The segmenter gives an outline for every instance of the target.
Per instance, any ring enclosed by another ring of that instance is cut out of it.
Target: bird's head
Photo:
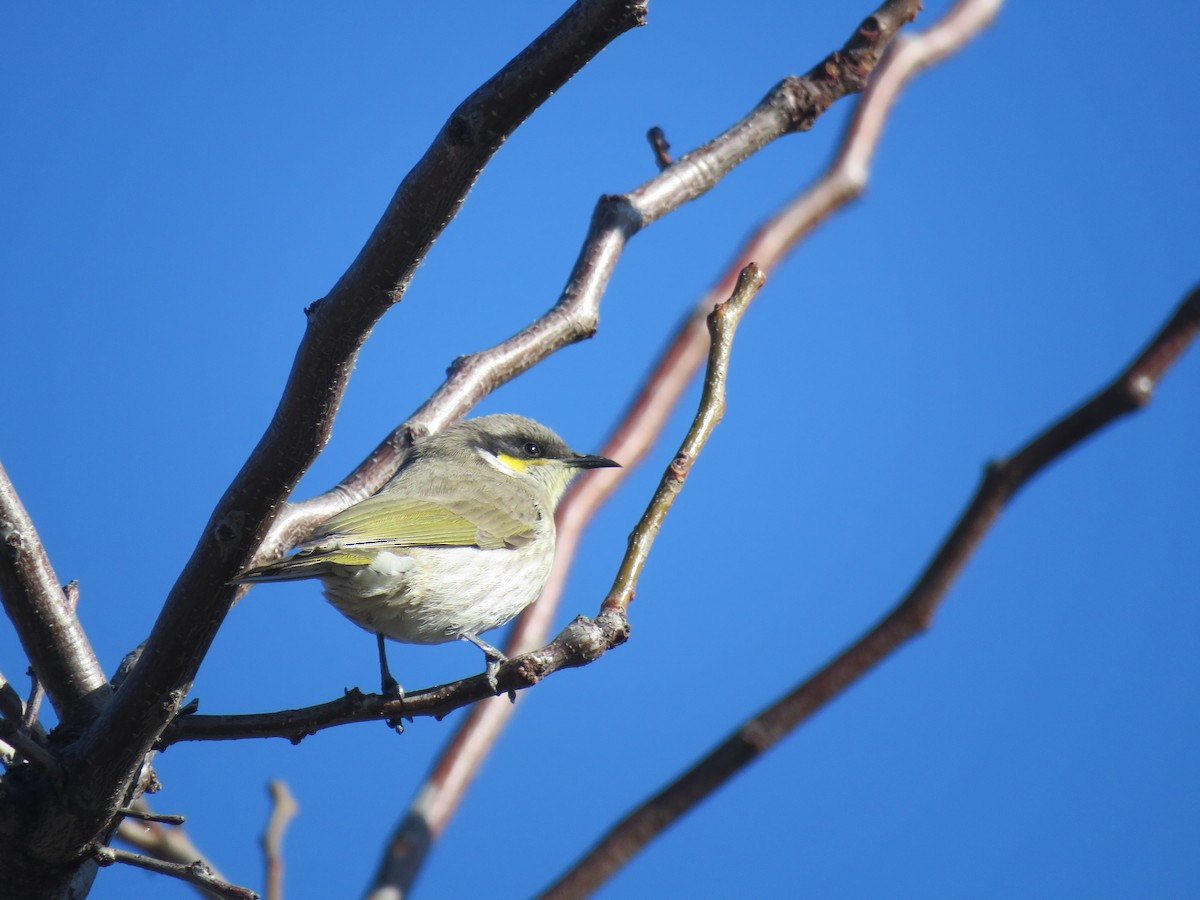
[[[517,479],[543,490],[555,505],[573,478],[583,470],[595,468],[620,466],[615,461],[601,456],[576,453],[551,429],[529,418],[512,414],[496,414],[465,420],[449,427],[436,437],[449,453],[466,451],[478,454],[484,462],[505,477]]]

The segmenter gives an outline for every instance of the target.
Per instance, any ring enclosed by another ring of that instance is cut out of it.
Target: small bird
[[[327,599],[348,618],[377,637],[384,692],[401,699],[404,694],[387,668],[384,637],[407,643],[434,644],[463,638],[481,648],[487,660],[486,674],[493,691],[497,691],[496,673],[506,657],[478,635],[509,621],[538,597],[550,574],[555,550],[555,509],[571,480],[583,470],[620,465],[606,457],[576,453],[551,429],[527,417],[501,413],[461,421],[412,445],[396,474],[376,494],[344,510],[317,527],[311,539],[296,546],[289,557],[244,571],[236,582],[261,582],[319,578]]]

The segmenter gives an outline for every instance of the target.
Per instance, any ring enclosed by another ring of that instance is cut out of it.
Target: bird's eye
[[[534,458],[542,456],[543,451],[541,445],[534,441],[527,441],[523,444],[522,448],[525,454],[529,457]]]

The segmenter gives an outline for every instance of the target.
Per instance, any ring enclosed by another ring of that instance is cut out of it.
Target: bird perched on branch
[[[554,510],[570,482],[582,470],[620,465],[605,457],[575,453],[556,433],[530,418],[503,413],[461,421],[413,445],[395,475],[378,493],[344,510],[317,527],[311,539],[296,546],[289,557],[244,571],[236,582],[260,582],[320,578],[328,601],[354,622],[377,636],[384,692],[404,696],[387,669],[384,637],[407,643],[432,644],[461,639],[474,643],[486,654],[488,683],[497,691],[496,672],[506,657],[478,635],[509,621],[538,597],[550,574],[555,550]]]

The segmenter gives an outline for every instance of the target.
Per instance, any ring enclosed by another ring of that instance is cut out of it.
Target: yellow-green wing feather
[[[360,546],[382,547],[427,546],[475,546],[487,549],[519,545],[533,538],[534,532],[528,523],[520,521],[502,510],[472,501],[456,500],[445,504],[431,500],[409,498],[385,493],[369,498],[333,517],[320,527],[309,544],[325,544],[332,539],[345,549]]]

